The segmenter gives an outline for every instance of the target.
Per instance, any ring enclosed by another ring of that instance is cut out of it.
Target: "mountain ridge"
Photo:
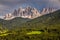
[[[40,11],[35,8],[33,8],[29,6],[25,8],[18,8],[17,10],[15,9],[13,13],[6,14],[4,18],[6,20],[10,20],[16,17],[20,17],[25,18],[33,19],[38,17],[41,16],[51,13],[57,11],[57,9],[51,8],[44,8],[42,9],[44,10]]]

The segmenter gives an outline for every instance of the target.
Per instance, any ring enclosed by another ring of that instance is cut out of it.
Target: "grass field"
[[[38,34],[39,34],[43,33],[39,31],[32,31],[25,34],[29,35]]]

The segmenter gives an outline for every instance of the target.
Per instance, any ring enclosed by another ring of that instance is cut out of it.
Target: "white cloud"
[[[3,14],[5,14],[10,8],[10,7],[6,5],[0,4],[0,15]]]
[[[21,0],[3,0],[1,1],[10,2],[17,2]]]
[[[9,6],[0,4],[0,13],[3,13],[1,12],[6,13],[8,10],[9,12],[10,7]]]
[[[60,1],[59,0],[0,0],[0,13],[4,12],[4,13],[9,10],[9,11],[12,10],[17,7],[16,6],[25,6],[25,3],[29,5],[30,4],[37,7],[37,6],[40,8],[43,4],[44,6],[48,6],[48,7],[50,6],[50,7],[55,7],[57,8],[60,9]],[[26,1],[28,2],[26,3]],[[9,9],[11,9],[9,10]],[[46,3],[46,4],[45,3]]]
[[[47,0],[48,4],[49,4],[53,6],[54,7],[58,7],[56,8],[60,9],[60,0]],[[48,6],[49,6],[50,5],[48,5]]]
[[[7,6],[0,4],[0,10],[7,8]]]

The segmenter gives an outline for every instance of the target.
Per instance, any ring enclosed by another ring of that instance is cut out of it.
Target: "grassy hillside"
[[[12,28],[17,26],[17,27],[21,25],[23,23],[25,23],[31,19],[25,18],[17,17],[11,20],[2,20],[1,18],[1,22],[3,26],[4,27],[8,27],[6,28],[12,29]]]
[[[25,19],[23,21],[18,18],[16,18],[16,20],[13,19],[13,21],[12,20],[8,21],[8,23],[5,22],[3,22],[7,24],[4,24],[6,26],[8,24],[8,26],[7,27],[10,27],[10,26],[14,25],[13,29],[12,30],[8,30],[8,32],[6,32],[6,33],[2,34],[3,36],[0,36],[0,38],[1,40],[60,40],[60,10],[57,11],[50,14],[45,15],[34,19],[32,20],[27,21]],[[8,34],[8,35],[4,36],[4,34]],[[20,23],[22,23],[21,25]],[[16,21],[16,20],[18,20]],[[22,22],[21,21],[22,21]],[[25,21],[26,21],[26,22]],[[11,22],[11,23],[10,23]],[[1,34],[0,35],[1,35]]]
[[[26,26],[33,27],[37,27],[46,26],[47,27],[52,26],[56,25],[54,26],[59,26],[60,22],[60,10],[57,11],[53,13],[42,16],[32,20],[27,22],[28,23],[25,23]]]

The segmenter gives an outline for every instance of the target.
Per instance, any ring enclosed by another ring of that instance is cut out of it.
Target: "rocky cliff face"
[[[13,13],[13,16],[23,17],[24,18],[37,18],[35,17],[40,16],[40,14],[36,8],[26,7],[25,9],[21,8],[19,8],[16,12],[16,9]]]
[[[56,9],[50,8],[42,8],[44,9],[40,12],[35,8],[29,7],[25,7],[27,8],[20,8],[17,10],[15,9],[13,13],[9,14],[6,14],[4,18],[7,19],[14,18],[15,17],[19,17],[32,19],[36,18],[43,15],[51,13],[55,11],[56,11]]]
[[[50,8],[43,8],[42,12],[40,13],[43,15],[51,13],[57,10],[58,9]]]
[[[4,20],[10,20],[14,18],[12,14],[10,12],[8,15],[7,13],[4,17]]]

